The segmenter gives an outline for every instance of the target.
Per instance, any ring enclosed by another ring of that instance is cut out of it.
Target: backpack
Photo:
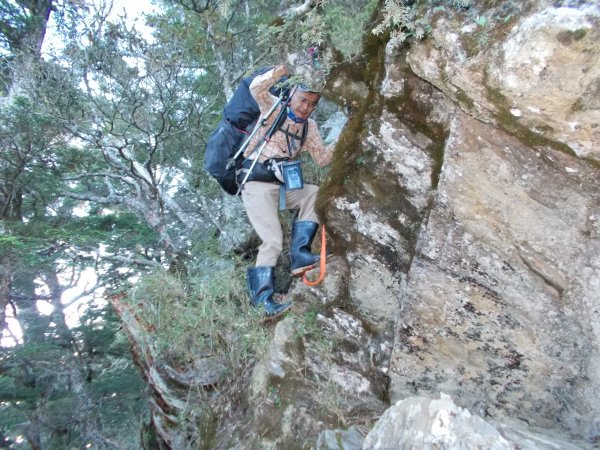
[[[243,78],[232,96],[223,109],[223,119],[208,140],[205,151],[204,164],[205,169],[220,185],[228,193],[235,196],[238,192],[238,185],[236,179],[236,170],[241,165],[240,156],[234,165],[229,163],[246,138],[253,129],[260,116],[259,107],[251,93],[249,87],[255,77],[268,71],[272,67],[266,67],[260,69],[248,76]],[[285,81],[288,77],[282,77],[270,90],[271,94],[279,97],[283,89],[277,86],[280,82]],[[287,88],[283,93],[283,98],[290,94]],[[304,142],[304,134],[301,141]]]

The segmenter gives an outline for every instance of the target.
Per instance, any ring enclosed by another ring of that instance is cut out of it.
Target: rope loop
[[[325,278],[326,270],[326,239],[325,226],[323,223],[321,231],[321,243],[320,266],[320,273],[318,278],[314,281],[310,281],[307,277],[307,272],[304,273],[303,277],[303,281],[306,285],[311,286],[315,286],[321,282]]]

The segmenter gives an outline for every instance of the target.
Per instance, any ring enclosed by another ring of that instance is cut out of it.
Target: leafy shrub
[[[373,34],[382,34],[387,31],[390,31],[390,45],[395,48],[399,46],[409,38],[420,39],[424,38],[431,28],[426,20],[417,17],[417,8],[413,5],[408,6],[404,0],[386,0],[383,9],[383,21],[372,30]]]
[[[406,0],[386,0],[382,10],[383,16],[382,22],[373,29],[372,33],[378,35],[390,31],[390,37],[389,43],[394,48],[398,47],[408,40],[413,39],[419,40],[424,38],[430,31],[431,27],[427,19],[419,16],[419,1],[415,2]],[[460,8],[468,8],[471,4],[471,0],[446,0],[446,3],[453,7]]]

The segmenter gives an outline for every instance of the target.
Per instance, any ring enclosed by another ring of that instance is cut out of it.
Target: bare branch
[[[94,195],[89,193],[85,194],[79,194],[67,191],[60,192],[65,196],[72,199],[83,201],[95,202],[101,204],[122,204],[127,202],[126,198],[122,196],[106,196],[106,197]]]
[[[103,256],[102,259],[112,261],[123,263],[129,265],[138,265],[146,267],[153,267],[158,268],[162,266],[156,261],[144,259],[140,259],[127,257],[123,256],[115,255],[113,256]]]
[[[284,12],[284,16],[292,17],[301,15],[306,14],[319,4],[319,0],[305,0],[303,4],[299,6],[290,8]]]
[[[109,172],[101,171],[97,172],[84,172],[66,177],[63,177],[63,181],[72,181],[93,178],[107,178],[105,177],[116,179],[125,183],[130,184],[134,184],[129,177],[124,176]]]
[[[63,303],[63,308],[67,308],[81,299],[90,295],[94,293],[99,287],[97,283],[92,286],[93,287],[87,288],[85,288],[84,291],[74,297],[67,303]]]

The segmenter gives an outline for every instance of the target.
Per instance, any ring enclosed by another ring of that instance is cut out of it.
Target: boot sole
[[[291,304],[289,307],[283,310],[276,314],[269,316],[264,317],[260,322],[263,323],[268,323],[280,318],[281,317],[286,313],[291,310]]]
[[[294,277],[300,277],[304,275],[307,271],[314,269],[320,266],[320,261],[316,263],[315,264],[299,268],[297,268],[291,271],[291,276]],[[327,254],[326,257],[325,262],[326,264],[332,260],[334,256],[333,254]]]
[[[315,268],[319,265],[318,264],[314,264],[314,265],[307,266],[300,268],[295,269],[291,271],[291,275],[294,277],[300,277],[306,273],[306,272]]]

